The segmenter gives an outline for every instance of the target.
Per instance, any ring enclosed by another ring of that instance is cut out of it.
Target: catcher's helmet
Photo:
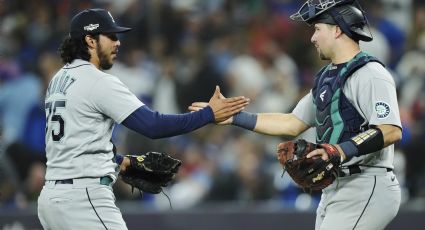
[[[323,23],[335,25],[338,25],[346,35],[355,40],[370,41],[373,39],[369,29],[368,33],[363,29],[368,26],[368,22],[364,12],[356,0],[307,0],[298,11],[290,16],[291,19],[297,21],[303,21],[310,25],[316,23]]]

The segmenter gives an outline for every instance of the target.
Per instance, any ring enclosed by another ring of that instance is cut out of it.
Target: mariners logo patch
[[[384,102],[380,101],[375,104],[375,109],[377,113],[377,117],[380,119],[386,118],[389,114],[390,112],[390,108],[388,104]]]

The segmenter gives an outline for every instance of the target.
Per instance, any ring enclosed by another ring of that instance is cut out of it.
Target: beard
[[[108,70],[113,66],[113,62],[111,61],[109,61],[109,55],[108,55],[103,51],[102,46],[101,47],[99,43],[98,51],[97,55],[99,60],[99,64],[100,68],[104,70]]]

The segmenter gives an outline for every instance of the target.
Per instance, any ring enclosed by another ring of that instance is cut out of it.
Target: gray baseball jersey
[[[369,62],[350,76],[343,87],[343,92],[348,99],[369,125],[391,124],[401,127],[401,123],[396,93],[395,83],[390,73],[380,64],[376,62]],[[353,157],[350,161],[343,165],[350,165],[359,163],[367,165],[384,166],[382,167],[393,168],[394,145],[391,145],[377,152],[357,157]],[[316,108],[313,102],[312,91],[303,97],[292,112],[295,116],[310,126],[315,126],[315,116]]]
[[[114,155],[112,151],[113,146],[110,141],[115,122],[120,123],[129,115],[143,104],[117,77],[102,72],[89,62],[77,59],[70,64],[65,65],[52,79],[47,90],[45,99],[46,119],[46,147],[47,163],[46,180],[59,180],[77,178],[111,176],[115,181],[118,170],[117,164],[113,162]]]

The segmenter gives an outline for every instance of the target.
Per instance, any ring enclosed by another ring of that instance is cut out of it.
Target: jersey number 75
[[[65,134],[65,130],[64,129],[65,123],[61,115],[57,113],[57,108],[65,108],[66,104],[66,101],[60,100],[58,101],[49,102],[45,103],[46,117],[46,139],[50,137],[48,136],[51,134],[53,141],[60,141],[64,135]],[[51,133],[48,133],[48,128],[51,124],[53,122],[58,122],[59,126],[59,130],[52,129]]]

